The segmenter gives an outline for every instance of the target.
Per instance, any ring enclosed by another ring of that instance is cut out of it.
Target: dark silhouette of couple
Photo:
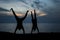
[[[24,34],[25,34],[25,29],[24,31],[23,22],[25,18],[26,18],[29,11],[28,9],[24,17],[23,18],[19,18],[15,13],[13,9],[14,8],[9,9],[12,10],[13,13],[17,22],[17,25],[14,33],[16,33],[17,29],[20,29],[18,30],[22,29]],[[31,10],[32,23],[33,24],[32,27],[31,34],[34,29],[35,32],[36,28],[39,33],[39,30],[37,26],[37,22],[36,13],[34,9],[34,18]]]

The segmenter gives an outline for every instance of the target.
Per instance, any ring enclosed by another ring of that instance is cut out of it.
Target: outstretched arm
[[[22,19],[23,20],[26,18],[27,14],[29,11],[28,9],[25,15]]]
[[[13,9],[14,8],[9,9],[12,10],[13,13],[17,21],[18,18]]]

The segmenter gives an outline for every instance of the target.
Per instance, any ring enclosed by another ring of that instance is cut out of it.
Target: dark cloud
[[[17,2],[17,0],[0,0],[0,2],[5,3]]]
[[[60,3],[60,0],[51,0],[56,3]]]
[[[35,0],[35,2],[34,0],[32,5],[31,3],[31,7],[39,9],[41,8],[45,8],[43,7],[46,6],[46,3],[43,2],[39,0]]]
[[[25,1],[27,0],[17,0],[22,2],[24,2],[22,3],[29,4]]]
[[[10,2],[12,1],[10,0],[0,0],[0,1],[5,3]]]
[[[0,0],[2,2],[8,3],[11,2],[20,2],[18,1],[23,2],[27,4],[25,0]]]
[[[10,11],[4,8],[0,7],[0,11]]]
[[[9,0],[0,0],[1,1],[11,1]]]
[[[3,16],[10,16],[3,12],[8,12],[10,11],[4,8],[0,7],[0,17]]]

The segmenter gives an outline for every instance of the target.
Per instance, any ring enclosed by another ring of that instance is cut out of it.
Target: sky
[[[56,8],[55,9],[57,8],[58,9],[60,2],[59,0],[0,0],[0,7],[2,7],[9,10],[11,8],[12,8],[16,11],[25,11],[29,9],[33,9],[44,10],[46,9],[49,10],[49,8],[52,9]]]
[[[0,16],[6,15],[4,16],[9,15],[13,15],[12,12],[8,12],[6,11],[11,9],[9,8],[13,8],[15,12],[19,12],[15,14],[19,15],[18,16],[22,15],[23,17],[22,13],[23,15],[27,10],[31,10],[36,9],[36,11],[38,14],[38,16],[47,16],[49,18],[56,18],[54,19],[58,18],[59,20],[60,16],[60,0],[0,0]],[[20,15],[18,14],[20,11]],[[2,17],[1,16],[1,18],[2,18]]]
[[[33,9],[34,8],[34,9],[44,9],[44,8],[49,8],[49,7],[52,7],[52,8],[58,4],[58,5],[60,4],[59,2],[59,0],[0,0],[0,7],[6,8],[6,9],[10,9],[11,7],[14,8],[14,10],[18,11],[17,10],[19,11],[19,10],[22,11],[22,10],[24,11],[28,9]],[[22,8],[24,8],[22,9]],[[24,10],[23,9],[24,9]]]

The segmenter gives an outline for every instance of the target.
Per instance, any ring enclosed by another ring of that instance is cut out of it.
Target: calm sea
[[[38,23],[38,27],[40,32],[60,32],[60,23]],[[14,33],[17,23],[0,23],[0,31],[7,32],[9,32]],[[31,23],[23,23],[23,26],[25,30],[25,33],[31,33],[32,25]],[[17,30],[16,33],[20,34],[21,33],[22,35],[23,31],[21,30]],[[34,32],[32,33],[37,33],[37,30]]]

